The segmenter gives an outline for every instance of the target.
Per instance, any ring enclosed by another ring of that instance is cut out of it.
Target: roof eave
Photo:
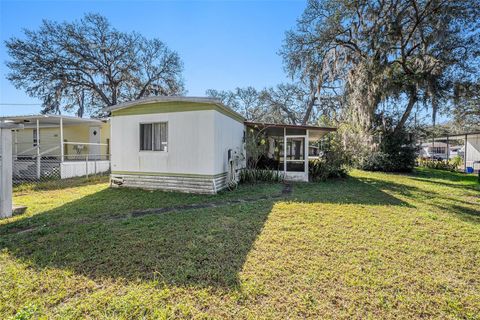
[[[240,122],[243,122],[245,119],[242,115],[223,104],[219,99],[204,97],[182,97],[164,96],[159,97],[151,97],[138,100],[131,101],[119,104],[105,108],[104,111],[108,112],[112,112],[136,106],[144,105],[149,104],[171,102],[181,102],[200,103],[213,105],[223,109],[226,113],[230,114]]]
[[[326,131],[333,132],[337,131],[337,128],[331,127],[324,127],[307,125],[303,125],[281,124],[277,124],[260,122],[244,121],[244,124],[248,126],[257,126],[266,127],[287,128],[304,129],[311,130]]]
[[[115,111],[134,106],[154,103],[169,102],[176,102],[174,101],[182,102],[205,103],[218,104],[222,104],[220,100],[212,98],[200,97],[187,97],[165,96],[156,96],[154,97],[150,97],[142,99],[130,101],[118,104],[104,108],[104,111],[109,112]]]

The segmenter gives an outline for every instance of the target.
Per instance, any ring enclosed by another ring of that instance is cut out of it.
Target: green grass
[[[128,214],[133,210],[276,195],[283,189],[281,184],[245,185],[233,192],[225,192],[216,196],[194,195],[109,188],[105,180],[72,182],[62,189],[42,188],[36,190],[16,189],[14,203],[29,206],[27,214],[0,221],[0,318],[116,318],[121,319],[144,318],[349,318],[440,318],[480,319],[480,186],[473,176],[423,169],[418,169],[413,175],[401,175],[353,171],[350,178],[322,183],[295,184],[291,195],[284,199],[262,200],[201,209],[147,215],[134,218]]]

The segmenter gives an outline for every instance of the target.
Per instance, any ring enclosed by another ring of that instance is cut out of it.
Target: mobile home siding
[[[466,150],[466,163],[467,167],[472,167],[476,170],[480,170],[480,134],[471,134],[473,135],[468,135],[467,139]]]
[[[215,140],[214,144],[215,164],[215,171],[218,173],[228,171],[228,150],[230,149],[235,152],[242,158],[245,153],[243,140],[244,134],[244,125],[233,119],[223,114],[217,112],[215,115]],[[226,180],[223,181],[219,181],[219,188],[224,188],[226,185]],[[243,165],[244,167],[244,160],[241,160]],[[226,175],[223,177],[226,179]]]
[[[123,116],[113,116],[111,121],[112,136],[116,137],[112,142],[112,171],[142,172],[153,173],[194,174],[212,175],[216,174],[213,164],[213,142],[214,136],[213,131],[214,111],[202,111],[179,113],[169,113]],[[157,122],[168,122],[168,138],[167,151],[140,151],[140,123],[154,123]]]

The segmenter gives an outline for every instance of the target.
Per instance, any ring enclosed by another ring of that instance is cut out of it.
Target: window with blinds
[[[140,124],[140,151],[168,151],[168,122],[160,122],[158,123],[144,123]]]

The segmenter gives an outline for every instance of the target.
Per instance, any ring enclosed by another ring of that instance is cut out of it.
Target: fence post
[[[41,162],[40,149],[39,145],[37,145],[36,166],[36,175],[38,180],[40,180],[41,176]]]
[[[86,154],[86,162],[85,160],[86,168],[86,178],[88,178],[88,168],[89,170],[88,165],[88,154]]]
[[[465,134],[464,141],[464,173],[467,173],[467,157],[468,141],[468,134]]]
[[[65,162],[64,161],[64,140],[63,123],[63,119],[64,118],[60,117],[60,125],[59,123],[60,129],[60,153],[61,163]]]
[[[37,150],[36,154],[37,158],[37,163],[36,161],[37,166],[36,175],[38,180],[40,180],[41,176],[41,168],[40,149],[40,132],[39,119],[36,119],[36,144]]]
[[[12,131],[12,135],[14,132],[14,145],[15,147],[14,152],[14,156],[15,154],[14,160],[16,160],[19,158],[17,157],[18,151],[18,130],[14,130],[16,131]]]

